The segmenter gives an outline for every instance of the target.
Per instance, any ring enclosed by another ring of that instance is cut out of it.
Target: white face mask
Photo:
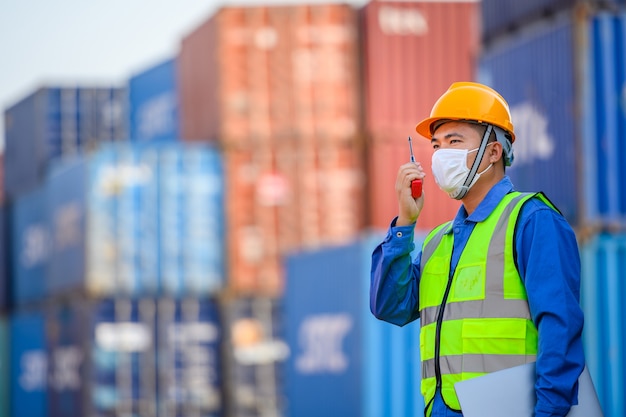
[[[440,149],[434,152],[432,159],[432,171],[436,182],[441,189],[454,199],[462,199],[483,173],[490,169],[493,164],[491,164],[483,171],[476,174],[469,185],[463,186],[471,169],[467,167],[467,154],[478,151],[478,148],[472,150],[462,149]]]

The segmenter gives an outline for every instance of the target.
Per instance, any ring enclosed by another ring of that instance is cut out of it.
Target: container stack
[[[577,233],[583,269],[581,299],[586,318],[584,336],[587,361],[606,416],[622,416],[626,411],[626,404],[622,394],[626,386],[626,369],[624,360],[620,354],[626,343],[622,322],[625,315],[619,281],[626,228],[626,175],[620,161],[624,153],[619,136],[626,121],[624,109],[626,80],[623,69],[625,59],[623,34],[626,29],[626,9],[623,1],[541,1],[527,2],[483,0],[483,50],[479,60],[479,80],[494,87],[506,97],[510,105],[517,138],[514,145],[515,161],[508,173],[519,190],[544,191],[566,217]]]
[[[320,5],[221,8],[206,22],[183,39],[180,54],[182,137],[187,141],[217,143],[223,153],[225,169],[226,232],[228,236],[228,289],[236,296],[254,295],[281,296],[285,285],[279,257],[290,249],[350,241],[365,225],[365,178],[362,148],[358,53],[357,11],[346,4]]]
[[[7,144],[4,157],[0,233],[0,341],[0,370],[10,378],[0,381],[0,417],[123,416],[161,417],[349,415],[353,416],[420,415],[419,323],[400,328],[375,320],[368,308],[370,255],[398,210],[394,187],[398,167],[409,161],[408,139],[411,135],[416,158],[430,173],[431,143],[415,133],[414,124],[428,115],[435,100],[455,81],[477,80],[493,86],[509,100],[517,135],[514,166],[507,172],[519,190],[545,191],[575,228],[581,245],[587,360],[607,416],[624,415],[625,362],[620,353],[626,344],[621,318],[625,313],[619,272],[626,247],[626,191],[618,135],[625,123],[623,32],[626,12],[621,1],[371,1],[359,8],[344,4],[223,7],[183,37],[176,55],[133,74],[122,88],[43,86],[5,111]],[[460,204],[439,190],[430,174],[423,185],[428,201],[417,225],[416,246],[430,229],[453,218]]]
[[[368,163],[370,226],[377,229],[386,229],[397,212],[397,203],[394,186],[398,168],[409,161],[408,137],[411,136],[416,160],[420,162],[426,172],[430,173],[432,149],[430,139],[419,136],[414,129],[418,122],[429,115],[432,106],[441,94],[455,81],[474,79],[475,62],[479,49],[479,21],[480,3],[476,1],[439,1],[416,2],[394,1],[372,1],[361,9],[361,25],[363,29],[363,55],[365,124],[368,138]],[[430,229],[453,218],[459,206],[458,201],[451,199],[438,188],[429,174],[424,181],[423,189],[428,198],[417,225],[421,229]]]

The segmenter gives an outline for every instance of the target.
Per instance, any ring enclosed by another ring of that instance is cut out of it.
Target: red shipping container
[[[394,189],[396,176],[399,166],[409,161],[408,136],[412,136],[416,159],[421,162],[428,175],[424,182],[425,206],[416,227],[427,230],[453,218],[460,204],[438,189],[430,171],[432,150],[429,142],[415,132],[414,127],[421,120],[429,116],[432,106],[453,82],[474,80],[475,63],[479,49],[479,29],[480,3],[476,1],[433,1],[411,2],[373,0],[362,8],[365,109],[365,128],[368,133],[368,164],[370,217],[368,223],[371,227],[386,229],[397,212],[397,201]]]
[[[366,129],[375,136],[413,127],[419,121],[428,116],[433,105],[439,97],[455,81],[474,81],[474,71],[480,44],[479,34],[480,2],[473,0],[455,2],[420,1],[416,2],[396,1],[372,1],[362,8],[363,29],[364,81],[366,96]]]
[[[426,173],[426,177],[423,182],[423,190],[425,201],[424,206],[416,225],[416,229],[429,230],[440,224],[453,219],[460,206],[460,202],[451,198],[438,188],[431,171],[431,158],[433,150],[429,141],[418,135],[406,131],[391,135],[372,138],[368,145],[369,165],[369,197],[371,226],[375,229],[387,230],[392,219],[398,214],[398,206],[395,185],[396,178],[399,167],[409,161],[409,155],[408,135],[412,137],[413,149],[416,161],[420,162]]]

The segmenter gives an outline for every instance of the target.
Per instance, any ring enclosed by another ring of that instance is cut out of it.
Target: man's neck
[[[479,181],[470,189],[466,195],[461,201],[469,217],[475,210],[478,206],[484,199],[488,193],[505,175],[495,175],[488,178],[483,179],[488,180],[483,183]]]

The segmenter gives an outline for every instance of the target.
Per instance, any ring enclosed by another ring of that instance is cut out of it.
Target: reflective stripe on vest
[[[421,327],[420,342],[422,361],[422,393],[427,403],[434,397],[436,386],[436,363],[435,352],[438,318],[442,308],[439,367],[441,372],[442,394],[447,405],[456,410],[460,408],[454,389],[454,383],[491,372],[536,360],[537,344],[537,331],[531,319],[525,288],[514,263],[514,233],[518,215],[523,204],[536,195],[553,208],[552,204],[541,194],[524,194],[515,192],[507,195],[483,222],[477,223],[460,258],[451,283],[448,282],[454,236],[451,232],[452,222],[442,225],[432,231],[423,243],[419,294]],[[450,288],[446,301],[445,294],[448,284]]]

